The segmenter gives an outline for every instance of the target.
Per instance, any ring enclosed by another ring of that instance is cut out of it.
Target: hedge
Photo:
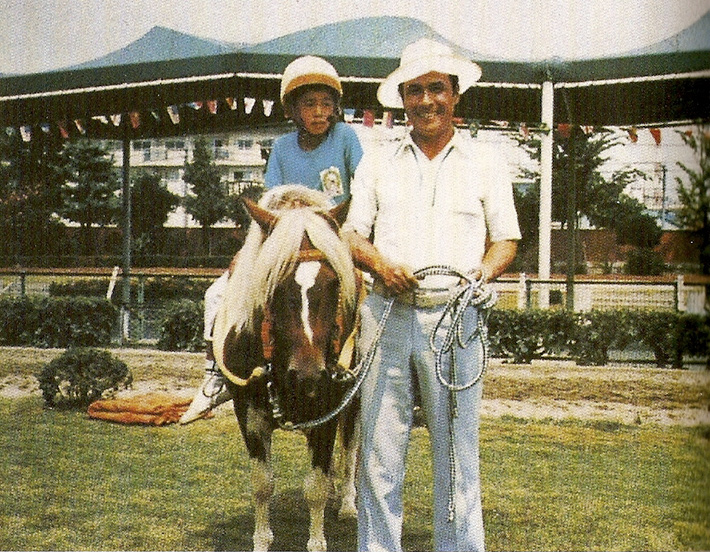
[[[117,320],[118,312],[116,307],[104,299],[81,297],[42,298],[25,296],[18,298],[0,298],[0,345],[29,346],[53,348],[102,346],[109,345]]]
[[[621,309],[571,313],[561,309],[539,310],[535,309],[521,310],[496,309],[491,312],[489,319],[490,355],[519,363],[529,363],[536,359],[549,358],[571,358],[581,365],[603,365],[608,363],[610,351],[623,351],[633,346],[652,351],[657,366],[682,368],[684,357],[704,358],[710,367],[710,321],[709,316],[662,311]],[[118,319],[117,307],[104,299],[85,297],[11,298],[0,298],[0,345],[48,347],[80,347],[103,346],[110,344]],[[202,300],[182,299],[169,302],[161,321],[158,347],[162,349],[197,351],[203,348],[202,326],[203,310]]]
[[[614,310],[596,310],[572,313],[561,310],[517,310],[493,310],[489,319],[489,333],[492,356],[502,357],[517,363],[529,363],[536,359],[548,357],[569,357],[581,365],[603,365],[608,363],[610,350],[623,351],[636,343],[653,352],[657,367],[673,366],[681,369],[684,356],[705,358],[710,369],[710,320],[707,316],[663,311],[622,309]]]

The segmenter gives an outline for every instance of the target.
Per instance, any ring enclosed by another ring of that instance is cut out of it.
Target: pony
[[[240,430],[250,458],[252,489],[255,507],[254,550],[267,550],[274,539],[269,520],[269,501],[275,489],[271,461],[271,440],[274,429],[299,429],[305,433],[310,456],[310,471],[302,484],[310,515],[308,551],[325,550],[327,546],[324,530],[324,510],[332,488],[334,442],[339,428],[341,437],[344,468],[340,517],[356,516],[354,475],[357,444],[356,399],[345,405],[343,399],[347,390],[347,370],[344,347],[354,328],[359,279],[347,245],[340,239],[339,228],[347,213],[347,203],[333,208],[324,194],[299,186],[282,186],[267,192],[257,204],[247,199],[242,200],[253,220],[239,254],[214,329],[215,358],[227,380]]]

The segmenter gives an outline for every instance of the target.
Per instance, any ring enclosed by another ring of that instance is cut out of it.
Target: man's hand
[[[393,294],[398,294],[415,289],[419,284],[411,270],[407,267],[394,264],[384,257],[380,253],[374,245],[354,231],[348,231],[344,233],[344,238],[350,247],[356,266],[369,273],[383,284],[388,291]]]
[[[375,276],[380,279],[388,291],[396,295],[416,289],[419,285],[419,282],[408,267],[392,264],[386,261],[382,261],[378,264]]]

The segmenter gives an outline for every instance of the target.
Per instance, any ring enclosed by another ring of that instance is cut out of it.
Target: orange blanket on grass
[[[126,424],[136,424],[160,426],[178,422],[183,413],[188,409],[192,399],[172,395],[156,393],[150,393],[132,397],[98,400],[90,404],[88,408],[88,415],[92,418]],[[213,417],[213,412],[204,417]]]

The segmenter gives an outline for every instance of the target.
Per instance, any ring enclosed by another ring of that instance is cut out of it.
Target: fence
[[[706,290],[710,283],[710,278],[680,275],[654,278],[634,277],[619,278],[586,276],[574,280],[574,310],[579,311],[614,309],[622,308],[663,310],[701,314],[706,313],[708,299]],[[130,305],[122,309],[121,334],[115,336],[118,342],[151,343],[158,339],[167,304],[173,299],[188,298],[200,301],[204,289],[221,274],[221,269],[142,269],[133,271],[130,280],[131,284]],[[96,269],[79,271],[71,269],[42,269],[22,270],[0,269],[0,295],[50,295],[52,286],[77,283],[81,280],[94,281],[94,295],[105,295],[119,306],[122,302],[122,279],[118,270]],[[499,296],[497,308],[510,309],[542,308],[566,308],[568,288],[565,278],[537,279],[521,274],[504,276],[494,284]],[[171,294],[153,292],[156,288],[171,288]],[[200,285],[187,287],[186,281],[197,281]]]

